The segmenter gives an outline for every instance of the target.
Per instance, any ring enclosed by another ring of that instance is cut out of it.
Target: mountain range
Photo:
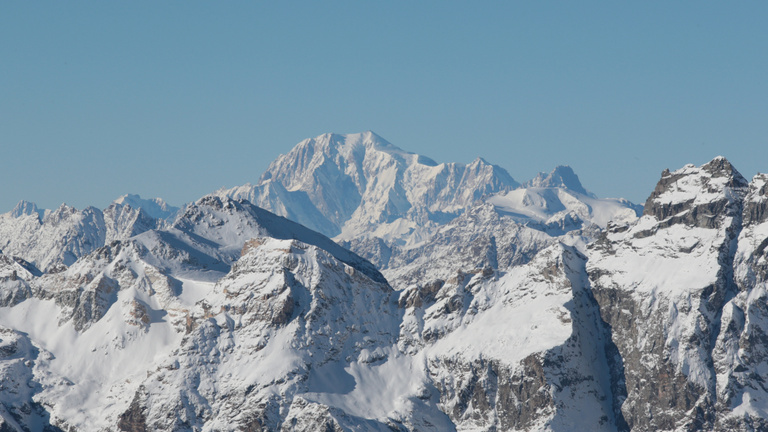
[[[0,431],[531,431],[768,430],[768,289],[768,176],[760,173],[749,182],[722,156],[706,164],[664,171],[644,206],[590,194],[570,167],[561,166],[520,184],[502,168],[479,158],[469,164],[441,163],[400,149],[372,132],[345,135],[327,134],[305,140],[272,162],[256,183],[216,191],[178,209],[162,201],[125,194],[105,209],[61,207],[48,211],[24,201],[0,218]]]

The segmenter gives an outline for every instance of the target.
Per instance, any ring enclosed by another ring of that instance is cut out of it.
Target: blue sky
[[[602,197],[623,197],[642,203],[651,192],[662,170],[725,156],[748,178],[768,166],[768,2],[731,2],[399,2],[328,1],[286,2],[110,1],[0,2],[0,147],[2,154],[0,212],[8,211],[22,198],[53,209],[63,202],[81,208],[91,204],[102,208],[126,192],[162,198],[177,206],[219,188],[256,181],[269,162],[301,140],[327,132],[347,133],[372,130],[403,149],[429,156],[440,162],[469,162],[480,156],[507,169],[520,182],[560,164],[572,165],[586,187]]]

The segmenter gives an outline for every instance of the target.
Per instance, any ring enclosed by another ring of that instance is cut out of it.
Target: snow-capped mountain
[[[478,268],[489,267],[496,269],[527,262],[539,250],[566,235],[568,244],[588,241],[597,227],[605,227],[609,220],[626,223],[635,219],[642,208],[622,199],[599,199],[584,189],[571,167],[559,166],[549,173],[542,173],[522,187],[504,170],[480,158],[467,165],[452,163],[437,164],[429,158],[403,151],[371,132],[345,135],[328,134],[303,141],[272,163],[257,184],[217,191],[217,195],[248,199],[258,205],[325,233],[386,271],[391,283],[407,286],[407,281],[444,278],[458,269],[446,263],[474,260]]]
[[[576,227],[580,228],[585,224],[593,224],[605,229],[609,221],[622,224],[634,221],[642,211],[642,206],[635,205],[624,199],[599,199],[582,186],[577,176],[570,167],[558,166],[548,174],[540,173],[537,177],[515,190],[495,194],[484,200],[494,205],[499,212],[509,216],[520,223],[557,235],[570,231]]]
[[[94,430],[115,428],[126,430],[133,394],[151,387],[154,378],[141,382],[162,361],[180,357],[179,350],[197,350],[203,347],[185,347],[197,328],[208,329],[209,318],[227,310],[244,312],[249,301],[252,309],[243,319],[247,324],[259,317],[269,325],[284,324],[290,319],[311,320],[316,314],[326,320],[338,320],[338,307],[329,298],[332,287],[346,301],[347,289],[369,286],[378,297],[367,301],[394,314],[395,307],[390,286],[373,266],[320,234],[245,202],[208,196],[188,205],[172,226],[152,230],[100,247],[63,270],[36,277],[19,263],[0,254],[0,322],[13,344],[32,344],[22,360],[14,355],[5,359],[10,365],[8,371],[17,370],[19,361],[32,369],[25,372],[34,381],[27,392],[3,406],[9,413],[8,427],[37,429],[45,420],[63,429]],[[351,354],[371,344],[370,337],[379,332],[367,329],[369,319],[376,321],[378,314],[364,316],[351,328],[367,339],[351,345]],[[290,291],[279,297],[273,311],[262,302],[272,296],[279,278]],[[286,352],[270,360],[280,362],[290,355],[293,345],[282,346],[290,335],[277,337],[276,349]],[[162,413],[163,426],[152,425],[150,429],[168,426],[166,414],[177,406],[153,404],[152,408]],[[244,393],[254,382],[240,380],[240,376],[232,382]],[[382,317],[392,328],[389,346],[396,340],[396,321]],[[323,288],[314,302],[307,296],[315,284]],[[329,324],[322,320],[313,331],[325,335]],[[283,273],[290,268],[302,270],[301,277]],[[303,314],[292,314],[293,308],[307,308]],[[255,295],[252,289],[260,286],[264,291]],[[266,329],[254,330],[269,338]],[[242,291],[241,297],[231,297],[236,290]],[[254,259],[255,250],[263,252]],[[310,350],[309,357],[319,353]],[[178,396],[178,387],[171,389]],[[223,378],[210,376],[218,382]],[[227,282],[237,278],[237,284]]]
[[[578,177],[570,166],[561,166],[556,167],[551,173],[541,172],[534,178],[521,185],[526,188],[561,188],[569,190],[582,195],[595,196],[584,189]]]
[[[416,302],[415,292],[396,292],[372,269],[322,236],[264,211],[258,235],[245,243],[227,275],[214,282],[199,279],[209,270],[206,262],[189,258],[184,247],[168,248],[177,241],[189,241],[193,232],[205,253],[214,243],[226,252],[251,215],[248,203],[205,197],[189,207],[174,227],[151,231],[99,248],[63,271],[36,278],[15,266],[17,280],[11,300],[0,309],[0,324],[9,330],[5,339],[29,347],[14,365],[23,365],[30,390],[3,406],[10,413],[9,427],[31,428],[48,422],[62,429],[111,430],[248,430],[448,430],[474,428],[521,429],[572,422],[584,426],[599,422],[611,431],[612,402],[590,396],[609,385],[610,376],[594,304],[579,281],[585,279],[584,257],[573,248],[553,246],[527,265],[501,278],[494,274],[458,275]],[[529,336],[514,326],[501,333],[503,317],[543,310],[531,324]],[[517,400],[530,394],[542,403],[518,413]],[[153,239],[175,239],[153,247],[146,237],[155,232]],[[575,416],[570,410],[590,409],[590,416]],[[588,316],[584,331],[575,316]],[[489,376],[504,375],[501,381],[485,383]],[[271,237],[289,232],[294,240]],[[45,320],[27,320],[28,316],[46,316]]]
[[[538,186],[529,186],[485,196],[466,208],[461,215],[435,228],[433,233],[417,245],[399,246],[378,238],[359,238],[341,243],[377,265],[395,287],[404,288],[412,284],[428,284],[451,277],[457,270],[468,271],[505,271],[514,266],[526,263],[547,246],[560,242],[577,247],[582,250],[610,223],[625,224],[636,220],[643,208],[622,199],[598,199],[584,189],[575,174],[568,167],[557,167],[551,174],[538,176],[542,178],[560,178],[562,172],[569,172],[569,184],[537,182]]]
[[[257,185],[215,192],[179,209],[127,194],[105,209],[61,207],[51,212],[24,201],[0,219],[0,431],[222,431],[532,431],[768,430],[768,391],[763,378],[768,367],[768,175],[760,174],[747,182],[725,158],[664,173],[642,209],[624,200],[597,198],[582,186],[572,169],[560,166],[519,186],[506,172],[480,159],[468,165],[440,164],[398,149],[371,133],[352,135],[326,135],[304,142],[272,164]],[[291,218],[313,221],[373,263]],[[270,203],[286,217],[267,211],[242,197]]]
[[[327,134],[302,141],[289,152],[272,162],[257,184],[217,191],[220,195],[246,199],[261,207],[286,217],[339,240],[348,240],[363,237],[378,237],[397,244],[417,243],[427,236],[434,227],[459,215],[463,209],[484,195],[517,187],[518,183],[503,169],[479,158],[470,164],[446,163],[438,164],[427,157],[403,151],[372,132],[345,135]]]

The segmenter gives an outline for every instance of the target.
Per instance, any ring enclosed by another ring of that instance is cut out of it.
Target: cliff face
[[[755,369],[762,362],[764,349],[760,341],[764,331],[762,317],[765,274],[760,245],[766,238],[761,226],[764,222],[765,178],[759,175],[750,184],[722,157],[700,167],[688,166],[674,172],[665,171],[646,204],[643,217],[633,226],[609,228],[590,248],[588,269],[595,297],[623,360],[627,393],[621,412],[632,430],[732,430],[738,428],[765,427],[760,400],[764,391]]]

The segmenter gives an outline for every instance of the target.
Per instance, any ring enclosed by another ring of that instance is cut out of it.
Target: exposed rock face
[[[440,405],[460,430],[623,430],[625,425],[618,409],[622,385],[610,372],[614,367],[610,339],[590,292],[584,267],[585,257],[572,248],[555,245],[543,251],[529,264],[519,267],[497,280],[478,273],[459,291],[461,300],[459,308],[448,306],[457,297],[445,297],[442,292],[452,289],[450,281],[440,288],[432,303],[406,311],[405,330],[420,328],[430,376],[440,393]],[[409,340],[407,336],[401,336],[401,345]]]
[[[71,321],[75,331],[83,331],[103,318],[114,304],[119,301],[119,291],[134,290],[158,300],[163,309],[174,309],[175,298],[182,283],[167,275],[161,270],[148,262],[150,253],[142,244],[132,240],[123,242],[114,242],[81,259],[65,271],[45,275],[34,282],[35,296],[42,299],[53,299],[59,308],[59,325]],[[148,307],[143,300],[123,299],[120,308],[125,322],[138,327],[147,328],[151,319],[147,314]],[[180,316],[175,318],[175,325],[181,327]]]
[[[540,173],[533,179],[523,184],[524,187],[543,188],[563,188],[568,189],[583,195],[590,195],[584,188],[577,176],[570,166],[557,166],[551,173]]]
[[[765,328],[762,323],[765,275],[758,250],[766,234],[761,229],[765,176],[757,176],[750,185],[724,158],[718,158],[701,167],[687,166],[675,172],[666,171],[646,204],[644,216],[628,229],[615,227],[591,247],[588,267],[595,297],[623,360],[627,393],[621,412],[632,430],[701,430],[764,427],[763,414],[750,398],[762,392],[760,381],[751,368],[763,361],[761,338]]]
[[[142,385],[144,390],[121,417],[135,419],[144,414],[147,430],[187,430],[191,428],[233,428],[239,430],[338,430],[343,430],[339,424],[360,422],[341,411],[334,411],[320,393],[328,386],[345,386],[332,376],[343,370],[343,365],[366,364],[386,360],[397,337],[396,308],[390,300],[393,291],[388,285],[377,282],[336,259],[329,253],[299,241],[262,238],[250,245],[228,275],[218,282],[213,291],[197,304],[191,315],[196,324],[193,330],[183,338],[173,357],[164,360]],[[343,310],[367,311],[367,314],[343,314]]]
[[[713,354],[714,369],[717,375],[716,389],[717,395],[717,428],[721,430],[768,430],[765,402],[768,398],[768,390],[763,373],[768,365],[768,295],[766,288],[768,281],[768,267],[765,248],[768,243],[768,224],[764,207],[768,199],[768,176],[759,173],[752,181],[743,206],[743,228],[738,238],[737,249],[733,262],[734,278],[738,291],[723,309],[720,328]]]
[[[28,282],[33,280],[34,276],[27,268],[15,260],[11,259],[0,251],[0,307],[13,306],[25,300],[31,296],[31,288]]]
[[[50,425],[50,416],[45,407],[33,399],[33,395],[41,388],[41,383],[36,379],[35,374],[36,361],[40,355],[40,351],[27,336],[14,330],[0,326],[0,384],[0,431],[25,432],[35,430],[46,432],[61,432],[60,428]]]
[[[660,222],[659,229],[679,223],[694,227],[709,228],[717,228],[722,216],[736,217],[740,221],[741,213],[740,196],[729,196],[731,192],[738,194],[748,187],[748,183],[725,158],[719,157],[699,168],[690,165],[673,173],[665,171],[655,189],[646,202],[643,214],[653,216]],[[738,205],[731,205],[735,199]]]
[[[147,432],[146,417],[144,410],[139,404],[140,396],[143,390],[140,388],[133,400],[129,408],[119,416],[119,419],[117,423],[117,427],[119,431],[128,432]]]

